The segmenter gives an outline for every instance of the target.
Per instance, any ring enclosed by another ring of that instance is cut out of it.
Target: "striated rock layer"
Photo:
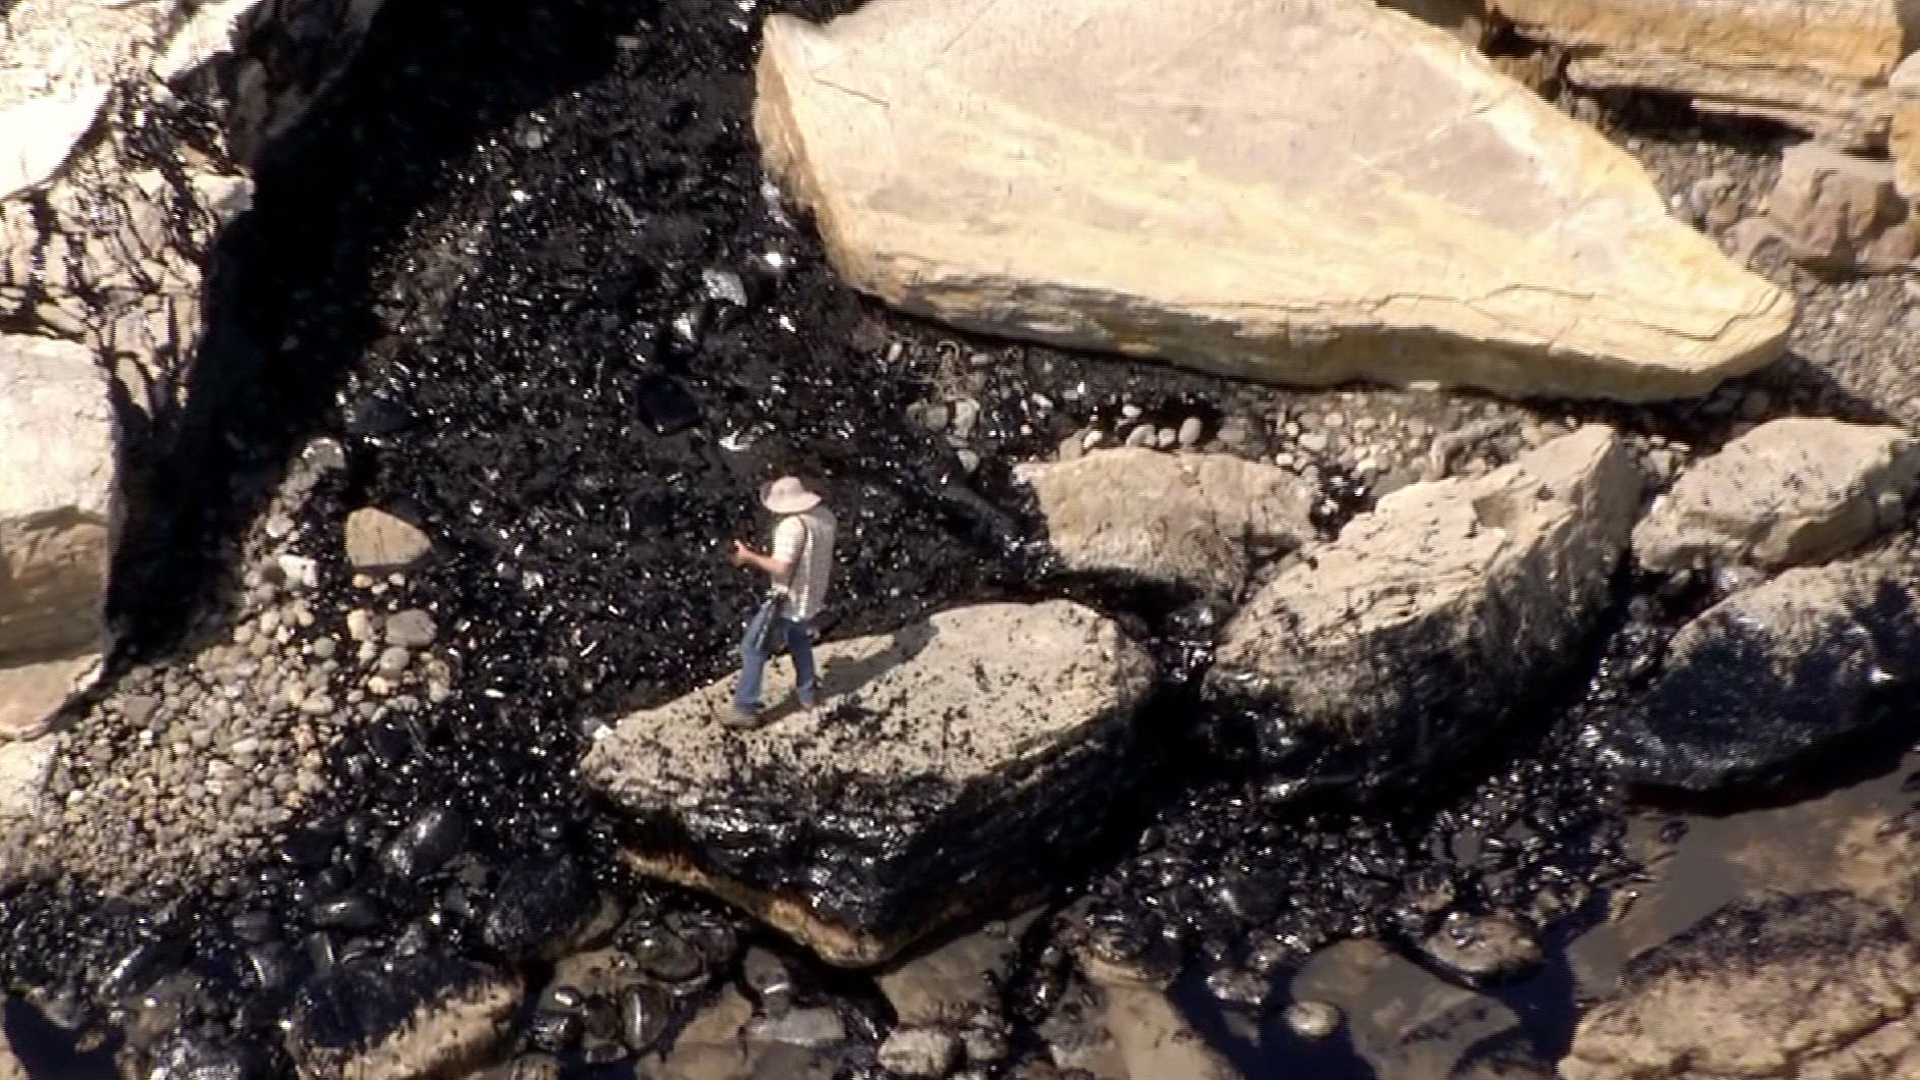
[[[1885,137],[1893,102],[1888,82],[1920,27],[1911,5],[1901,0],[1496,0],[1495,8],[1528,36],[1572,48],[1567,75],[1580,86],[1675,92],[1689,96],[1699,108],[1776,120],[1845,143],[1874,143]]]
[[[1792,314],[1789,297],[1731,263],[1705,238],[1671,218],[1641,167],[1595,132],[1563,115],[1441,30],[1362,0],[1217,0],[1155,5],[1109,0],[934,4],[878,0],[824,28],[777,15],[766,26],[755,122],[767,163],[814,212],[837,269],[855,285],[905,309],[978,330],[1168,360],[1213,371],[1290,384],[1434,380],[1510,393],[1654,399],[1695,395],[1777,356]]]
[[[596,741],[579,766],[583,780],[635,822],[634,863],[641,871],[705,889],[758,914],[834,963],[855,966],[879,963],[938,922],[1011,898],[1047,858],[1059,858],[1096,830],[1113,796],[1131,719],[1153,682],[1153,662],[1113,622],[1068,601],[1035,605],[991,604],[942,612],[892,634],[831,643],[816,650],[823,674],[823,705],[808,711],[783,698],[792,680],[770,679],[767,725],[752,731],[729,730],[718,722],[730,707],[731,676],[668,704],[630,715]]]

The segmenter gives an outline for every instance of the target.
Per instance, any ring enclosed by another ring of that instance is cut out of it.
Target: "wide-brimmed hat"
[[[789,476],[774,481],[763,493],[762,500],[767,509],[776,514],[790,514],[806,512],[820,504],[822,497],[806,488],[802,480]]]

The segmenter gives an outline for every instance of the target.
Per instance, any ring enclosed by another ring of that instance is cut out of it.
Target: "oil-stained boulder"
[[[989,604],[944,611],[895,633],[826,644],[816,651],[823,673],[823,704],[810,711],[781,701],[791,680],[770,682],[768,723],[748,732],[723,727],[734,680],[725,678],[674,702],[630,715],[601,734],[580,765],[581,776],[633,822],[632,857],[640,871],[706,889],[755,913],[838,965],[877,964],[934,926],[986,904],[1005,903],[1033,881],[1037,870],[1096,831],[1113,798],[1132,717],[1152,685],[1153,663],[1112,621],[1069,601],[1035,604]]]
[[[1254,557],[1292,550],[1313,535],[1310,491],[1289,471],[1223,454],[1171,454],[1125,447],[1093,452],[1072,461],[1018,465],[1015,476],[1033,491],[1052,547],[1068,573],[1143,583],[1228,603],[1245,587]]]
[[[1686,470],[1667,493],[1659,497],[1632,535],[1635,558],[1649,569],[1669,571],[1716,563],[1747,562],[1769,569],[1826,561],[1866,541],[1890,521],[1904,517],[1906,500],[1920,481],[1920,440],[1900,427],[1853,424],[1825,418],[1786,418],[1762,424]]]
[[[1559,1065],[1562,1080],[1842,1080],[1920,1076],[1920,1019],[1913,1011],[1920,994],[1920,952],[1896,914],[1837,890],[1798,895],[1764,894],[1733,902],[1628,963],[1617,994],[1595,1006],[1578,1024],[1569,1054]]]
[[[1773,580],[1728,596],[1682,628],[1670,643],[1663,667],[1644,692],[1601,721],[1600,759],[1617,774],[1636,783],[1701,792],[1777,778],[1818,748],[1887,718],[1885,710],[1920,682],[1920,610],[1911,570],[1863,561],[1789,570]]]
[[[1206,684],[1209,695],[1250,726],[1258,752],[1281,783],[1371,785],[1470,744],[1572,655],[1610,600],[1610,578],[1625,548],[1640,500],[1642,478],[1622,440],[1609,428],[1593,425],[1557,439],[1483,477],[1412,485],[1391,493],[1347,524],[1336,539],[1302,549],[1296,561],[1258,591],[1226,627]]]
[[[1704,237],[1672,218],[1642,168],[1592,129],[1563,115],[1443,30],[1365,0],[1021,0],[876,0],[822,28],[785,15],[766,21],[754,123],[768,165],[814,213],[834,266],[855,286],[910,311],[977,330],[1168,360],[1210,371],[1288,384],[1434,380],[1508,393],[1655,399],[1690,396],[1777,357],[1791,320],[1791,298],[1730,262]]]
[[[464,1073],[485,1063],[498,1047],[522,993],[519,977],[467,963],[424,956],[400,956],[381,960],[358,960],[319,976],[302,988],[291,1013],[285,1045],[301,1080],[425,1080]]]
[[[106,381],[87,348],[40,338],[0,335],[0,739],[20,737],[37,729],[79,688],[77,680],[96,665],[107,644],[105,601],[117,520],[118,489],[115,432]]]

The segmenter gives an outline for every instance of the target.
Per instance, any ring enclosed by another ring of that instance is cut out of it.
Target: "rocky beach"
[[[1911,691],[1920,679],[1920,218],[1920,24],[1893,0],[1290,1],[536,0],[488,6],[408,0],[0,1],[0,1078],[917,1078],[1055,1080],[1820,1080],[1920,1077],[1920,779]],[[841,522],[818,709],[795,708],[780,659],[763,728],[720,725],[757,586],[724,552],[765,532],[755,492],[789,471],[820,487]]]

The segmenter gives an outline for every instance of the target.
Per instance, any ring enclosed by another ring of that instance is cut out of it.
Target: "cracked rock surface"
[[[1440,28],[1353,0],[1222,0],[1147,9],[1121,0],[927,5],[881,0],[822,28],[782,15],[767,21],[754,123],[770,168],[814,211],[834,265],[853,284],[907,310],[973,329],[1142,356],[1275,382],[1321,386],[1359,377],[1397,384],[1426,379],[1514,393],[1653,400],[1694,395],[1777,356],[1793,312],[1791,298],[1724,259],[1708,240],[1670,218],[1644,173],[1624,154],[1505,76]]]

